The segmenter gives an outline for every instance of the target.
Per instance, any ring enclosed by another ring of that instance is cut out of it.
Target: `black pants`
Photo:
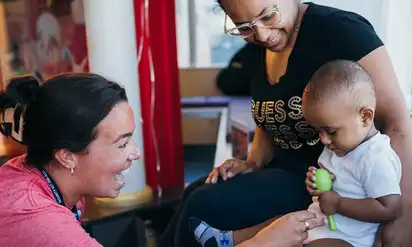
[[[183,195],[181,203],[177,209],[160,241],[160,247],[196,247],[200,246],[195,240],[193,232],[189,232],[189,221],[190,217],[197,217],[206,222],[212,226],[222,230],[235,230],[242,229],[256,225],[276,216],[299,210],[307,209],[310,202],[310,198],[305,186],[305,174],[299,175],[276,168],[268,168],[262,170],[237,176],[227,181],[220,181],[216,184],[204,184],[206,178],[202,178],[194,182],[187,187]]]

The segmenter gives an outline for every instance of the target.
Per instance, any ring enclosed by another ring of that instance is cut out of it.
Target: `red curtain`
[[[159,186],[165,188],[174,185],[184,184],[183,147],[182,149],[180,96],[178,74],[175,16],[175,1],[169,0],[149,0],[148,17],[147,21],[144,17],[144,0],[134,0],[136,32],[137,49],[142,48],[139,66],[139,77],[143,126],[143,137],[146,175],[146,181],[148,185],[155,189]],[[151,48],[154,76],[154,91],[155,95],[154,106],[152,100],[152,88],[153,86],[151,78],[150,50]],[[148,20],[149,36],[145,36],[145,25]],[[161,166],[159,173],[156,168],[157,163]],[[151,111],[154,111],[154,118],[151,117]],[[142,45],[142,35],[144,36]]]

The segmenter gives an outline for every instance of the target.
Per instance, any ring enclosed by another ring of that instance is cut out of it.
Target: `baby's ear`
[[[366,107],[367,108],[362,108],[360,111],[361,117],[365,127],[370,124],[368,123],[373,122],[374,118],[374,110]]]

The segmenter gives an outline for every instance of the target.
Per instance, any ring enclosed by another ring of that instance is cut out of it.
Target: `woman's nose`
[[[258,26],[254,26],[255,39],[258,41],[263,43],[268,41],[271,32],[269,28]]]
[[[141,158],[141,151],[137,146],[135,142],[133,140],[133,150],[131,154],[129,156],[129,160],[137,160]]]

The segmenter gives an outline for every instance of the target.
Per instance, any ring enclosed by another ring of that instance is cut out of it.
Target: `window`
[[[226,66],[232,57],[239,49],[245,45],[245,41],[234,38],[223,33],[224,25],[224,13],[217,4],[215,0],[176,0],[176,21],[177,29],[178,49],[179,67],[183,68],[188,67],[222,67]]]

